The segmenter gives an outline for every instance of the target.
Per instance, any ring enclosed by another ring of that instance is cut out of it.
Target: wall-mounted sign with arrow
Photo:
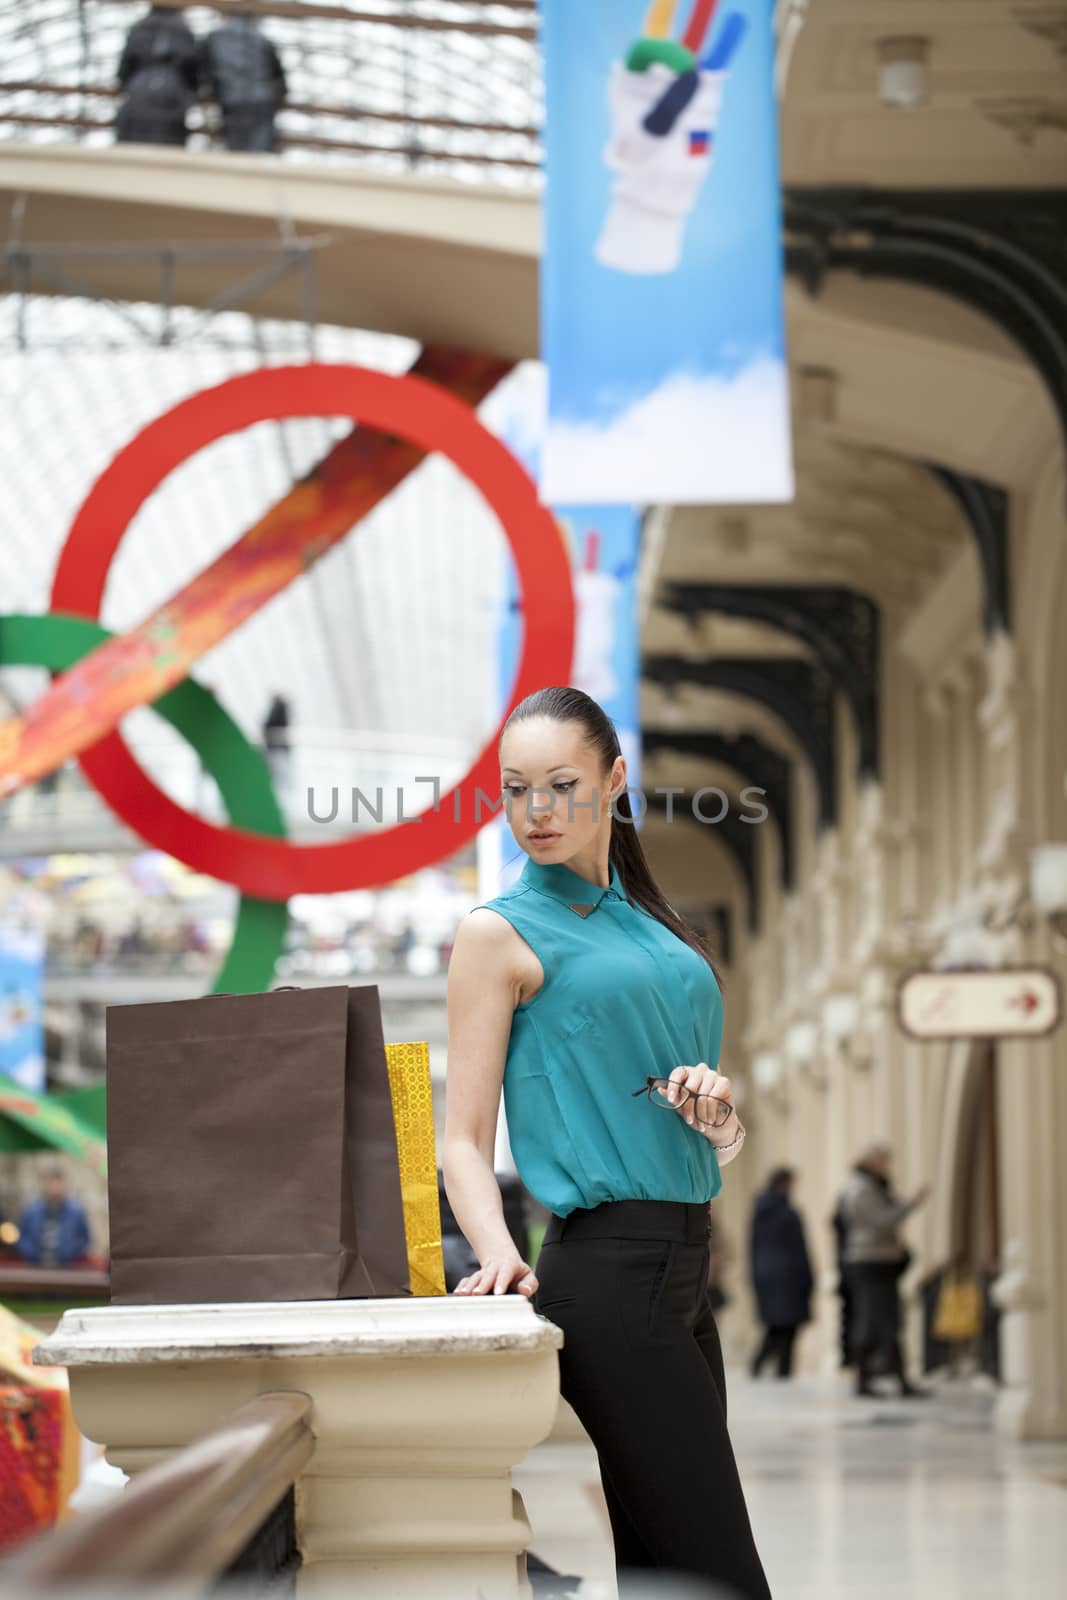
[[[1039,967],[1017,967],[996,969],[920,970],[903,976],[897,990],[897,1018],[902,1031],[917,1039],[1039,1037],[1052,1032],[1060,1023],[1062,1011],[1061,985],[1055,972]]]

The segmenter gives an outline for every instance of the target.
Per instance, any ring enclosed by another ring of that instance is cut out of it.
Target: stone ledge
[[[211,1362],[285,1357],[410,1358],[477,1355],[499,1351],[514,1353],[563,1348],[563,1331],[534,1310],[523,1295],[469,1298],[442,1296],[353,1300],[117,1306],[67,1310],[52,1335],[36,1346],[31,1356],[35,1365],[64,1367],[182,1362]]]

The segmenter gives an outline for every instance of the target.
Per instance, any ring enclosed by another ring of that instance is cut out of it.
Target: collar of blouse
[[[521,875],[523,880],[536,890],[558,900],[572,909],[579,906],[583,909],[576,914],[586,915],[606,898],[621,900],[626,898],[618,869],[614,862],[610,862],[610,885],[602,889],[562,863],[540,863],[529,856]]]

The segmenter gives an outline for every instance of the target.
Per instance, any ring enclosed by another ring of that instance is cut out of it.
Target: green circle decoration
[[[285,823],[271,785],[267,763],[214,696],[191,679],[162,694],[151,706],[187,740],[218,787],[232,825],[284,839]],[[99,623],[65,613],[0,616],[0,665],[39,666],[56,672],[66,670],[113,634]],[[274,976],[276,962],[283,949],[288,918],[287,903],[241,895],[230,948],[210,992],[251,993],[268,989]]]

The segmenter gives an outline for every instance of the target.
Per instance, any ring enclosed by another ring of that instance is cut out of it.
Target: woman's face
[[[607,780],[600,772],[595,754],[583,743],[578,722],[556,722],[546,717],[513,724],[503,736],[500,749],[502,795],[508,820],[517,843],[537,862],[562,862],[593,843],[608,816],[611,800],[625,785],[625,760],[619,755]]]

